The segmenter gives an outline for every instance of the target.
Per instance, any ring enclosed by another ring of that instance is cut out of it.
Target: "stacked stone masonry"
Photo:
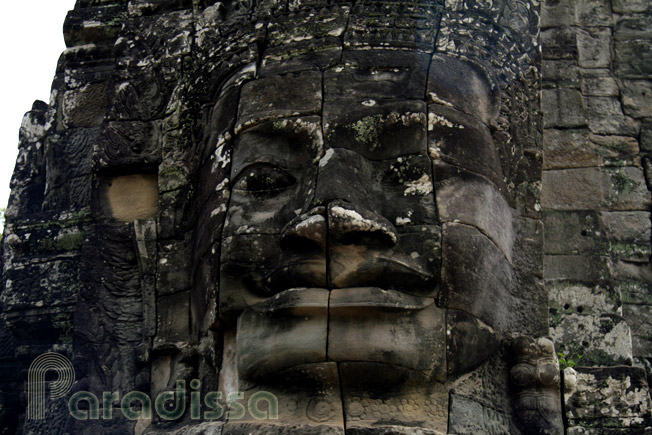
[[[550,332],[558,351],[578,362],[577,375],[569,373],[576,388],[566,387],[564,402],[569,434],[590,433],[637,433],[650,425],[649,398],[642,396],[629,403],[629,398],[646,390],[635,385],[651,381],[652,339],[650,292],[650,150],[649,146],[652,74],[650,69],[652,36],[652,4],[644,1],[543,1],[541,27],[544,128],[544,157],[541,198],[545,231],[544,275],[549,296]],[[605,407],[592,408],[594,403],[604,403]]]

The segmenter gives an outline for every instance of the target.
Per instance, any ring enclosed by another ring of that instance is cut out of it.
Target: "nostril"
[[[351,231],[342,235],[338,240],[338,243],[342,245],[351,245],[364,246],[373,249],[382,249],[391,248],[397,241],[387,233],[381,232]]]
[[[295,251],[318,251],[325,247],[326,237],[326,218],[324,217],[325,207],[317,207],[297,217],[288,223],[282,231],[281,244],[281,248],[285,250]]]
[[[312,240],[305,238],[297,236],[290,235],[282,238],[281,241],[281,249],[292,252],[298,253],[303,252],[307,253],[314,252],[320,252],[324,245],[316,240]]]

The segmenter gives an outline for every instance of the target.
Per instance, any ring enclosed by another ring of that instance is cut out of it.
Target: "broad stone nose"
[[[281,248],[286,251],[291,251],[297,253],[311,253],[325,252],[328,237],[330,243],[341,245],[352,244],[375,248],[388,248],[394,246],[397,241],[397,233],[395,227],[386,219],[378,214],[345,201],[335,200],[326,206],[318,206],[296,217],[285,226],[281,235]]]
[[[394,246],[397,241],[397,232],[391,222],[375,211],[381,209],[383,194],[379,179],[371,162],[356,152],[344,149],[329,149],[319,163],[316,191],[313,201],[314,207],[291,220],[284,228],[281,235],[281,246],[284,251],[300,254],[311,253],[326,253],[329,245],[358,245],[365,248],[386,249]]]
[[[382,210],[382,204],[383,192],[376,169],[371,161],[354,151],[340,148],[329,148],[319,162],[316,190],[314,200],[315,205],[327,205],[334,201],[344,201],[367,210]]]
[[[379,249],[394,246],[397,241],[396,228],[378,211],[383,209],[384,194],[380,176],[374,163],[357,152],[348,149],[338,148],[329,148],[320,161],[314,203],[326,206],[329,244],[338,245],[357,245]]]

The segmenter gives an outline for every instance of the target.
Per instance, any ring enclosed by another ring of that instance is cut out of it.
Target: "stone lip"
[[[420,296],[431,295],[437,281],[436,276],[428,272],[415,260],[406,255],[394,256],[390,253],[380,252],[364,248],[356,249],[347,244],[333,247],[330,263],[332,267],[330,274],[331,285],[327,284],[329,274],[326,272],[327,262],[325,257],[315,257],[293,262],[276,268],[270,272],[257,270],[243,276],[243,281],[249,290],[260,295],[274,295],[288,290],[288,282],[294,288],[342,288],[383,287],[387,289]]]
[[[300,287],[285,290],[251,306],[252,310],[265,313],[271,313],[279,311],[300,309],[303,308],[324,308],[328,307],[329,298],[327,289],[317,288],[310,288]]]
[[[333,247],[330,261],[332,288],[379,287],[404,293],[422,296],[430,296],[439,278],[427,270],[418,260],[399,252],[380,252],[361,248],[354,250],[346,245]],[[418,253],[424,254],[422,249],[418,249]]]
[[[386,290],[376,287],[352,287],[354,288],[335,289],[297,288],[287,289],[256,304],[251,307],[254,311],[269,313],[285,310],[290,310],[306,308],[327,308],[333,309],[344,308],[380,308],[392,310],[419,310],[434,304],[434,299],[415,296],[392,290]],[[331,293],[329,298],[319,297],[319,295]]]
[[[317,257],[295,262],[279,267],[268,273],[258,270],[251,272],[243,277],[243,281],[249,289],[263,295],[272,295],[277,294],[288,289],[288,283],[293,283],[293,288],[321,288],[325,287],[326,281],[326,259],[323,257]]]
[[[330,308],[376,307],[388,309],[407,310],[411,310],[422,309],[433,304],[435,299],[415,296],[393,290],[385,290],[375,287],[355,287],[353,288],[335,289],[331,291],[331,295],[329,303]]]

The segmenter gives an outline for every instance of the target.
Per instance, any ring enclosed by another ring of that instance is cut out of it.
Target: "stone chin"
[[[244,380],[260,384],[273,382],[274,375],[285,370],[311,364],[331,362],[373,366],[374,376],[372,382],[388,386],[408,378],[445,383],[475,368],[491,356],[497,350],[497,337],[493,330],[472,316],[461,311],[444,309],[436,306],[433,299],[375,287],[360,287],[339,289],[298,288],[286,290],[256,304],[242,313],[238,319],[236,339],[238,374]],[[379,365],[385,365],[384,373],[379,373]]]

